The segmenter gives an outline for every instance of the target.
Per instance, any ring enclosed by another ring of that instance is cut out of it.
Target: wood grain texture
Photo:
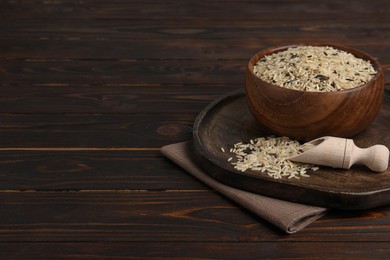
[[[390,210],[386,207],[359,212],[333,212],[293,236],[286,236],[267,223],[222,197],[161,156],[158,150],[162,145],[191,139],[193,121],[202,108],[220,95],[244,87],[246,62],[256,52],[267,47],[294,41],[323,41],[355,47],[377,57],[383,67],[386,83],[390,84],[389,18],[390,2],[381,0],[336,1],[283,0],[269,1],[221,1],[91,0],[31,0],[15,1],[0,1],[0,259],[177,259],[308,258],[331,258],[380,259],[388,256]]]
[[[2,219],[0,226],[0,241],[5,242],[63,242],[67,241],[94,242],[124,241],[139,242],[202,242],[211,241],[230,242],[251,241],[284,242],[349,241],[362,242],[367,241],[390,242],[390,236],[387,231],[389,227],[390,213],[389,207],[358,212],[334,212],[317,221],[293,236],[288,236],[275,229],[274,227],[216,193],[211,191],[177,191],[173,190],[164,192],[152,191],[62,191],[43,192],[25,191],[0,192]]]
[[[267,233],[274,236],[272,231],[241,211],[234,205],[227,201],[215,192],[205,191],[171,191],[167,192],[143,191],[97,191],[71,192],[1,192],[2,223],[0,225],[0,241],[119,241],[213,241],[218,240],[222,237],[226,240],[237,240],[238,236],[247,234],[251,230],[257,230],[261,233]]]
[[[237,85],[229,85],[225,84],[217,85],[187,85],[183,84],[173,85],[160,84],[156,85],[131,84],[117,85],[99,85],[93,86],[87,85],[59,84],[28,85],[24,84],[16,87],[14,85],[0,85],[0,90],[3,94],[0,98],[0,114],[78,114],[81,109],[84,114],[122,114],[145,113],[151,114],[162,113],[186,113],[197,114],[205,107],[214,100],[223,95],[243,88],[243,84]],[[390,84],[385,85],[385,99],[388,100],[390,96]]]
[[[387,247],[387,242],[374,242],[369,244],[362,242],[345,242],[341,243],[333,242],[294,242],[292,246],[290,243],[260,242],[197,242],[187,243],[165,242],[158,242],[141,243],[133,242],[94,242],[74,243],[70,242],[36,243],[0,243],[0,256],[18,259],[35,259],[39,258],[46,259],[84,259],[88,258],[95,259],[201,259],[214,259],[218,256],[224,255],[224,259],[279,259],[283,258],[290,259],[294,258],[305,259],[339,259],[343,260],[347,258],[352,259],[383,259],[383,254],[388,255],[390,251]],[[174,247],[175,250],[166,250]],[[322,251],[321,256],[317,253]]]
[[[61,190],[151,190],[161,191],[170,190],[205,190],[210,189],[196,180],[162,156],[159,150],[153,151],[144,151],[92,150],[68,151],[59,149],[54,151],[44,149],[26,151],[12,150],[0,151],[0,176],[1,190],[36,190],[40,191]]]
[[[81,110],[83,114],[130,114],[145,113],[150,114],[163,113],[167,114],[172,113],[185,113],[196,114],[215,99],[224,94],[239,89],[243,89],[243,84],[236,85],[228,84],[213,85],[205,84],[193,84],[189,85],[183,84],[144,84],[140,83],[126,84],[104,84],[94,85],[86,84],[82,85],[66,84],[35,84],[30,85],[25,83],[16,86],[9,84],[0,84],[0,90],[2,94],[0,97],[0,114],[64,114],[79,114]]]
[[[55,37],[42,31],[41,35],[27,41],[21,37],[13,36],[14,30],[5,35],[0,35],[0,58],[15,59],[57,59],[80,60],[96,60],[105,61],[120,59],[159,60],[166,56],[173,60],[183,59],[198,60],[240,60],[247,61],[255,53],[263,49],[288,42],[306,42],[311,41],[322,42],[325,37],[327,42],[346,45],[362,50],[378,58],[384,65],[389,64],[389,48],[390,40],[383,36],[386,32],[387,28],[370,33],[381,39],[381,42],[359,42],[359,31],[351,32],[351,28],[345,31],[341,39],[340,35],[335,36],[331,30],[322,32],[299,32],[292,30],[281,35],[278,31],[284,28],[276,28],[272,30],[246,29],[247,33],[254,34],[249,38],[228,38],[229,35],[239,34],[242,29],[238,27],[234,30],[233,28],[213,28],[208,32],[209,38],[201,38],[204,32],[189,32],[185,34],[163,32],[157,28],[152,28],[139,32],[137,38],[129,38],[136,32],[129,33],[129,37],[125,38],[123,32],[117,32],[117,35],[111,35],[109,39],[94,39],[99,36],[88,36],[78,37],[76,27],[72,35],[65,37],[61,34]],[[90,48],[93,44],[94,48]]]
[[[138,147],[160,148],[161,146],[175,142],[190,140],[192,137],[192,127],[196,114],[165,114],[151,113],[149,114],[115,114],[111,115],[99,114],[46,114],[42,115],[38,114],[4,114],[0,115],[0,148],[47,147],[58,147],[63,148],[68,147],[103,147],[107,148]]]
[[[145,22],[148,19],[154,22],[163,18],[176,17],[184,19],[189,18],[197,18],[221,20],[225,20],[234,18],[249,21],[253,19],[257,19],[279,22],[289,20],[289,18],[300,18],[299,15],[303,13],[305,18],[316,18],[319,20],[312,19],[308,19],[307,22],[316,23],[323,23],[322,19],[326,19],[335,23],[343,19],[357,18],[375,21],[380,18],[384,19],[387,12],[390,6],[382,1],[355,1],[352,3],[344,3],[336,1],[331,1],[316,3],[305,1],[286,1],[286,0],[271,2],[267,1],[256,2],[248,1],[238,7],[234,1],[228,1],[223,4],[219,1],[202,1],[198,2],[184,1],[180,2],[172,1],[168,1],[163,3],[155,1],[133,1],[130,3],[126,1],[113,1],[108,4],[101,1],[71,1],[59,4],[54,1],[41,2],[36,0],[34,1],[27,1],[22,4],[11,2],[6,2],[2,3],[3,11],[10,20],[10,15],[18,15],[25,19],[35,15],[43,19],[78,19],[86,17],[90,19],[128,19]],[[273,19],[275,13],[281,14],[285,15],[284,19]],[[376,16],[365,17],[361,14],[376,14]],[[266,20],[262,16],[268,15]],[[297,21],[306,21],[302,18]],[[26,10],[31,11],[31,14],[26,12]]]
[[[27,82],[37,84],[116,84],[147,83],[151,84],[172,83],[179,82],[185,84],[237,84],[242,84],[244,80],[246,62],[242,61],[232,61],[228,62],[220,61],[202,61],[180,60],[167,62],[163,60],[148,60],[140,61],[133,59],[127,59],[111,61],[97,62],[93,60],[49,60],[45,59],[41,60],[31,59],[33,60],[6,60],[2,61],[2,66],[3,82],[16,85]]]

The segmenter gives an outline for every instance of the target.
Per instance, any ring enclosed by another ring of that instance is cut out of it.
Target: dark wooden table
[[[390,96],[390,2],[386,0],[348,1],[317,1],[305,0],[245,1],[219,0],[199,1],[115,0],[111,1],[95,0],[6,0],[0,2],[0,253],[0,259],[111,258],[180,259],[187,258],[206,259],[299,258],[365,259],[386,258],[390,257],[390,206],[365,211],[351,212],[333,211],[295,235],[287,235],[201,183],[162,156],[159,150],[163,145],[191,139],[193,121],[202,108],[220,95],[243,88],[245,67],[249,58],[256,52],[270,46],[292,42],[310,41],[343,44],[363,50],[378,58],[385,72],[386,96]]]

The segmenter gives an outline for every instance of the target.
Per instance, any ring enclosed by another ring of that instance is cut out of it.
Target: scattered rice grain
[[[284,177],[291,178],[309,177],[306,170],[310,170],[314,171],[319,169],[319,167],[313,165],[294,162],[288,160],[289,157],[299,154],[310,149],[314,145],[306,143],[307,144],[302,145],[297,141],[292,140],[287,137],[263,137],[252,139],[247,143],[240,142],[233,145],[235,148],[231,150],[234,155],[234,161],[232,156],[228,160],[233,165],[236,170],[243,172],[250,170],[258,172],[264,172],[273,178],[280,179]]]

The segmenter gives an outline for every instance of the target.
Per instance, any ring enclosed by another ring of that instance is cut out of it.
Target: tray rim
[[[282,180],[273,180],[249,173],[237,171],[232,171],[228,169],[217,160],[213,160],[209,155],[209,151],[205,148],[199,135],[199,130],[202,123],[206,116],[215,108],[222,103],[230,99],[245,98],[245,91],[240,89],[221,96],[210,103],[198,114],[194,123],[193,130],[193,148],[196,159],[198,163],[206,172],[210,176],[226,185],[230,186],[258,194],[286,200],[318,206],[347,210],[358,210],[372,208],[385,205],[390,203],[390,186],[387,188],[376,190],[358,192],[354,191],[335,191],[331,189],[303,186],[298,183],[293,183]],[[275,195],[267,185],[282,188],[289,192]],[[308,197],[317,195],[320,199],[317,203],[313,203]],[[291,198],[290,193],[292,192],[305,195]],[[243,186],[238,184],[234,181],[239,178],[246,184]],[[252,181],[256,181],[257,185],[249,185]],[[257,186],[263,187],[260,192]]]

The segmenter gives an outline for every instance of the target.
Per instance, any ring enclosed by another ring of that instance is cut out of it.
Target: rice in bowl
[[[347,90],[358,87],[368,82],[375,76],[377,72],[369,61],[355,57],[353,54],[327,46],[299,46],[295,47],[291,47],[286,50],[265,56],[256,63],[253,68],[254,74],[269,83],[282,87],[296,90],[326,92]]]

